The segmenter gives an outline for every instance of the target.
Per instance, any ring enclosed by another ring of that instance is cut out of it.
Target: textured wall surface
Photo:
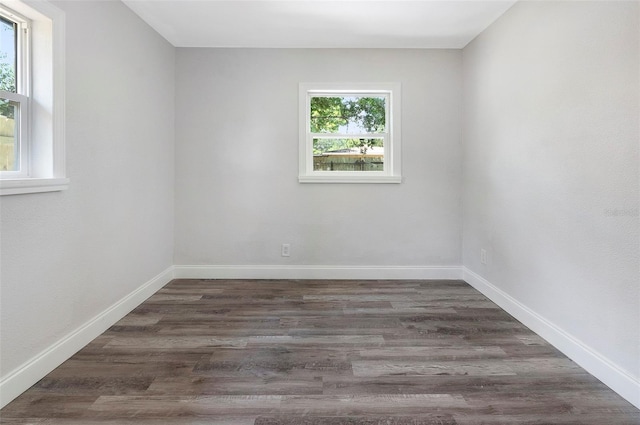
[[[175,49],[119,2],[70,2],[55,4],[66,12],[66,132],[67,174],[71,181],[69,189],[63,192],[7,196],[1,198],[1,307],[0,316],[2,341],[0,372],[3,377],[172,265],[173,239],[173,204],[174,162],[173,157],[174,69]]]
[[[461,187],[461,52],[448,50],[327,50],[177,49],[176,116],[176,241],[175,264],[238,265],[460,265]],[[402,83],[403,184],[298,184],[298,83],[303,82],[332,82],[398,82]],[[291,243],[291,258],[280,257],[280,243]]]
[[[639,197],[639,38],[637,2],[520,2],[463,50],[465,115],[463,256],[464,265],[632,375],[640,378]],[[480,249],[488,250],[488,264],[480,263]]]

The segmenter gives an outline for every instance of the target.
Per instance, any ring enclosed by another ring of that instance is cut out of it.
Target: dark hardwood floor
[[[1,424],[160,424],[333,425],[572,424],[579,425],[640,424],[639,411],[464,282],[458,281],[271,281],[175,280],[1,411]]]

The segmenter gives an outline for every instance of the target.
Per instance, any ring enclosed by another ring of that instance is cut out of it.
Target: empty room
[[[0,424],[154,424],[321,425],[640,424],[640,1],[99,0],[0,0]]]

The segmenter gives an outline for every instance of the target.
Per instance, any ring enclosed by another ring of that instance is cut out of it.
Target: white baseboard
[[[68,334],[62,339],[32,358],[0,380],[0,409],[29,388],[97,337],[173,279],[173,267],[170,267],[129,294],[80,327]]]
[[[602,355],[552,323],[472,271],[463,267],[463,279],[537,334],[543,338],[583,368],[632,404],[640,409],[640,382],[635,378]]]
[[[382,266],[196,266],[183,265],[170,267],[89,321],[19,367],[0,380],[0,409],[53,370],[160,289],[174,278],[221,279],[435,279],[451,280],[463,279],[593,375],[634,405],[640,409],[640,382],[606,358],[527,307],[480,276],[465,267],[453,266],[408,266],[404,267]]]
[[[449,280],[462,279],[462,267],[458,266],[316,266],[310,265],[288,266],[253,265],[175,265],[175,278],[214,279],[336,279],[340,280],[353,279],[373,279],[378,280],[391,279],[436,279]]]

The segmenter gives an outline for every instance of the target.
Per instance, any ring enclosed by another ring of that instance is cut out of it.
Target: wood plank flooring
[[[0,411],[1,424],[143,425],[154,424],[196,425],[231,424],[240,425],[389,425],[572,424],[577,425],[640,424],[640,412],[464,282],[458,281],[346,281],[174,280],[93,342]]]

